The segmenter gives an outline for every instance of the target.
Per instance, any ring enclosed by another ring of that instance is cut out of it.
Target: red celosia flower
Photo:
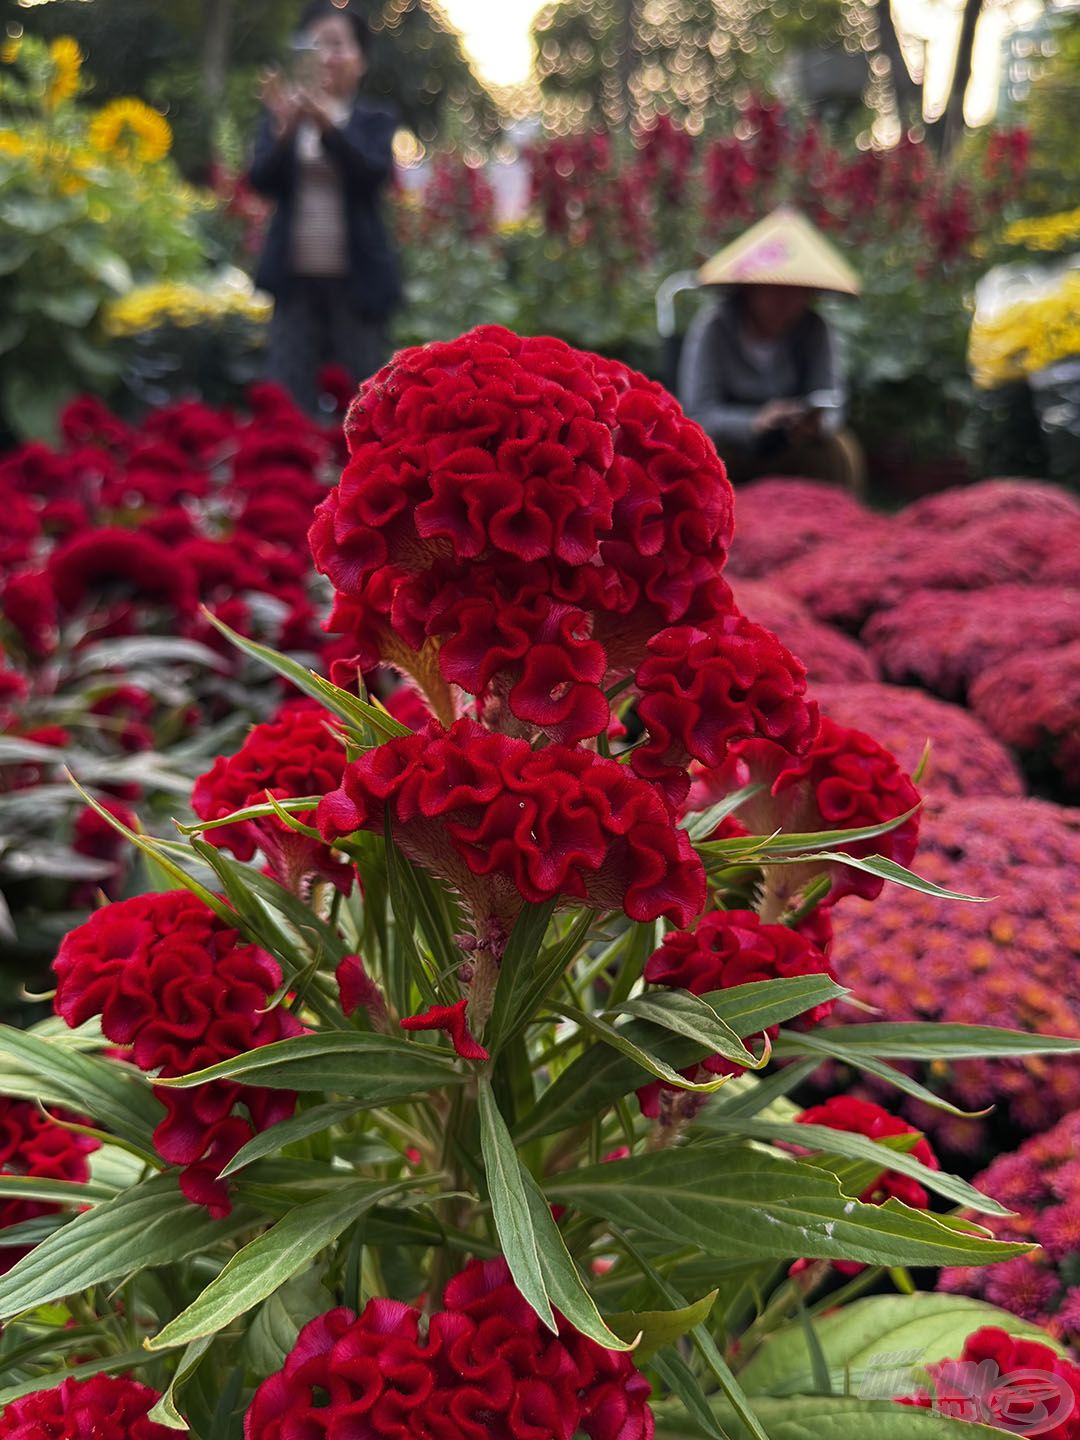
[[[210,463],[232,437],[236,427],[235,419],[228,411],[214,409],[197,400],[179,401],[152,411],[143,424],[144,433],[162,440],[184,453],[190,461],[203,465]]]
[[[602,909],[623,908],[633,920],[668,918],[685,925],[704,903],[704,873],[684,831],[675,827],[659,794],[621,765],[586,750],[553,745],[534,751],[527,742],[488,731],[474,722],[461,719],[448,732],[435,725],[375,748],[345,768],[342,786],[321,801],[316,822],[328,842],[362,829],[382,830],[387,811],[394,839],[410,857],[454,884],[470,904],[481,938],[500,946],[524,900],[537,903],[561,896]]]
[[[92,444],[102,446],[122,454],[126,449],[132,433],[105,405],[100,399],[94,396],[84,395],[69,402],[60,413],[59,420],[60,432],[66,445],[70,447]]]
[[[723,764],[733,742],[757,737],[769,740],[795,757],[806,753],[818,728],[817,706],[807,699],[805,669],[769,631],[734,612],[700,629],[684,626],[662,630],[648,642],[648,655],[636,671],[637,712],[649,738],[633,752],[631,765],[638,776],[660,782],[674,804],[686,798],[690,782],[685,766],[693,759],[710,768]]]
[[[766,741],[737,742],[732,748],[733,761],[711,777],[707,772],[695,790],[691,807],[698,810],[736,786],[752,781],[770,785],[769,792],[752,798],[739,811],[740,820],[754,832],[767,834],[778,828],[796,832],[863,828],[895,819],[919,805],[919,793],[891,754],[872,737],[822,716],[817,736],[803,758],[793,760],[781,748]],[[833,877],[828,904],[853,893],[871,899],[880,893],[885,881],[837,862],[808,862],[804,865],[774,868],[770,878],[773,911],[780,915],[783,901],[794,895],[819,873]],[[894,829],[874,838],[834,846],[857,858],[880,855],[906,866],[912,861],[917,845],[920,819],[916,813]]]
[[[941,1360],[925,1367],[933,1390],[920,1389],[915,1396],[900,1397],[898,1403],[933,1409],[939,1414],[976,1422],[1014,1434],[1040,1435],[1045,1440],[1080,1440],[1080,1367],[1034,1339],[1012,1336],[998,1327],[984,1327],[969,1335],[958,1360]]]
[[[916,591],[891,609],[874,615],[864,629],[863,640],[880,660],[884,674],[893,681],[916,683],[947,698],[963,698],[972,682],[990,667],[1024,655],[1032,657],[1080,640],[1080,588],[1009,584],[958,592]]]
[[[99,880],[84,882],[73,887],[72,903],[79,907],[90,906],[99,887],[110,899],[115,898],[125,879],[133,852],[124,837],[96,811],[88,807],[79,812],[73,829],[72,848],[75,853],[103,861],[112,866],[112,874]],[[133,811],[119,800],[103,797],[100,803],[106,810],[123,824],[132,829],[137,828],[137,818]]]
[[[1021,796],[1025,789],[1019,769],[1010,752],[968,711],[936,699],[920,690],[892,685],[867,683],[816,686],[814,694],[825,713],[841,725],[865,728],[889,750],[906,770],[915,770],[929,740],[931,752],[920,785],[925,793],[940,797],[953,795]]]
[[[686,990],[697,995],[759,981],[821,973],[836,978],[824,951],[798,930],[775,924],[763,924],[753,911],[715,911],[702,917],[692,931],[670,932],[645,965],[643,976],[648,983]],[[663,1082],[654,1081],[637,1091],[643,1113],[653,1119],[659,1114],[662,1096],[686,1094]],[[713,1074],[736,1074],[740,1068],[719,1055],[703,1061],[701,1068]],[[798,1020],[803,1025],[816,1025],[832,1011],[834,1002],[828,1001],[805,1012]],[[693,1081],[700,1075],[696,1064],[683,1073]],[[775,1039],[779,1026],[771,1026],[766,1033]]]
[[[6,730],[14,723],[17,713],[16,706],[25,699],[29,691],[28,683],[26,677],[12,667],[5,665],[4,649],[0,648],[0,731]]]
[[[475,1261],[447,1284],[443,1309],[432,1314],[425,1339],[421,1339],[419,1310],[386,1298],[370,1300],[359,1318],[340,1307],[305,1324],[282,1369],[260,1384],[245,1418],[246,1440],[286,1440],[317,1424],[329,1433],[358,1419],[372,1440],[401,1436],[405,1432],[466,1440],[570,1440],[579,1432],[594,1440],[651,1440],[654,1428],[647,1383],[627,1353],[604,1350],[560,1319],[558,1336],[547,1331],[512,1283],[507,1265],[501,1260]]]
[[[150,723],[156,707],[154,696],[139,686],[121,685],[91,703],[88,713],[104,720],[106,730],[124,751],[136,753],[154,748],[154,736]]]
[[[7,624],[13,627],[26,654],[34,660],[46,658],[56,649],[58,624],[55,598],[47,574],[42,571],[26,571],[9,578],[0,594],[0,613]]]
[[[34,1102],[0,1096],[0,1175],[10,1174],[83,1183],[89,1179],[90,1173],[87,1155],[98,1148],[99,1141],[66,1128],[47,1115]],[[3,1231],[35,1217],[56,1212],[60,1206],[49,1202],[12,1198],[0,1201],[0,1273],[4,1273],[27,1252],[27,1247],[3,1245]],[[72,1118],[56,1111],[58,1118]]]
[[[331,715],[312,700],[287,701],[271,720],[253,727],[242,747],[232,756],[217,758],[210,770],[197,779],[192,796],[193,809],[200,818],[213,821],[245,808],[266,803],[267,791],[277,800],[328,794],[340,785],[345,767],[345,748],[330,730]],[[241,860],[249,860],[258,848],[265,854],[273,874],[289,889],[300,890],[314,878],[328,879],[346,894],[352,886],[352,868],[334,859],[328,847],[289,828],[283,821],[273,815],[204,832],[209,843],[232,850]],[[311,825],[315,812],[307,810],[296,815],[299,822]]]
[[[53,966],[59,979],[53,1007],[72,1028],[99,1014],[103,1034],[116,1045],[130,1046],[133,1060],[142,1070],[168,1077],[187,1074],[262,1045],[299,1033],[302,1026],[281,1006],[268,1007],[282,980],[280,968],[270,956],[248,943],[188,891],[144,895],[104,907],[65,937]],[[184,1167],[180,1186],[189,1199],[207,1206],[215,1217],[229,1213],[227,1187],[215,1176],[250,1136],[289,1116],[296,1100],[292,1093],[216,1081],[189,1091],[157,1090],[167,1114],[154,1131],[155,1144],[165,1160]]]
[[[468,1001],[463,999],[452,1005],[446,1006],[433,1006],[423,1013],[402,1019],[399,1023],[402,1029],[411,1031],[432,1030],[442,1030],[448,1035],[457,1054],[463,1058],[471,1060],[490,1060],[490,1054],[473,1036],[469,1030],[466,1015]]]
[[[121,529],[102,528],[64,542],[49,558],[48,569],[58,604],[63,612],[70,613],[90,600],[100,606],[103,597],[131,597],[139,601],[163,606],[183,615],[195,607],[194,578],[189,568],[178,563],[170,550],[148,536]]]
[[[601,732],[608,718],[601,686],[607,671],[639,660],[647,637],[665,624],[708,620],[728,599],[719,575],[732,529],[730,485],[710,443],[660,387],[622,366],[547,338],[523,339],[497,327],[484,327],[456,340],[403,352],[361,390],[345,425],[352,457],[339,485],[319,507],[310,537],[317,565],[356,608],[355,619],[374,645],[364,669],[382,659],[425,680],[423,651],[436,638],[442,679],[483,695],[492,687],[514,717],[569,742]]]
[[[99,1374],[83,1380],[68,1378],[52,1389],[40,1390],[9,1403],[0,1417],[0,1440],[105,1440],[169,1440],[176,1432],[146,1418],[161,1397],[159,1392],[128,1378]]]

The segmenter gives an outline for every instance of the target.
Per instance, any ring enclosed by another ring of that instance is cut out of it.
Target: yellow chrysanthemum
[[[88,141],[94,148],[119,160],[149,163],[162,159],[172,146],[172,130],[161,114],[134,97],[111,101],[94,115],[88,127]]]
[[[75,39],[69,36],[61,36],[52,41],[49,47],[49,57],[52,64],[52,76],[46,93],[45,102],[49,108],[54,108],[77,93],[83,56]]]
[[[0,63],[7,65],[14,64],[20,52],[21,44],[21,37],[15,36],[7,36],[0,47]]]
[[[25,151],[25,144],[23,139],[14,129],[0,129],[0,155],[16,158],[21,157]]]
[[[260,325],[268,322],[272,309],[271,301],[259,293],[229,288],[204,290],[193,284],[162,282],[135,289],[107,306],[104,315],[104,326],[107,334],[115,337],[132,335],[168,324],[186,328],[200,323],[221,321],[230,316],[240,316]]]
[[[972,328],[969,346],[969,362],[975,382],[980,388],[991,388],[1038,372],[1056,361],[1080,354],[1080,271],[1072,271],[1050,292],[1031,300],[1015,302],[993,318],[976,321]]]
[[[1051,252],[1080,237],[1080,207],[1072,210],[1042,217],[1028,218],[1013,222],[1006,228],[1003,239],[1008,243],[1023,245],[1028,249]]]

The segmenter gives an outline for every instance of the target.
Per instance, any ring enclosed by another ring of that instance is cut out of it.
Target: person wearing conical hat
[[[824,290],[858,296],[859,280],[849,265],[802,215],[782,206],[708,261],[697,274],[700,285],[720,288],[716,300],[701,309],[689,328],[680,358],[678,388],[683,409],[708,432],[736,483],[765,475],[784,474],[827,480],[858,490],[863,484],[863,458],[857,440],[843,428],[845,395],[827,322],[812,308],[816,294]]]

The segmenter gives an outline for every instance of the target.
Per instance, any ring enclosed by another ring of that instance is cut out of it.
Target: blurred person
[[[736,484],[765,475],[786,474],[831,481],[858,490],[864,484],[864,461],[856,438],[844,428],[845,392],[827,322],[812,308],[816,293],[825,290],[857,295],[860,287],[853,271],[804,217],[785,207],[766,218],[704,265],[698,275],[700,284],[722,287],[718,300],[700,310],[691,325],[680,356],[678,390],[683,409],[709,433]]]
[[[275,298],[267,365],[268,377],[284,385],[306,411],[317,410],[317,374],[324,365],[344,366],[358,382],[374,373],[387,357],[386,322],[401,300],[401,279],[379,204],[380,192],[392,176],[395,117],[359,98],[359,86],[366,67],[367,30],[362,18],[347,6],[316,0],[302,14],[296,49],[306,70],[287,79],[278,69],[267,73],[260,93],[265,108],[248,177],[254,189],[277,201],[254,281]]]

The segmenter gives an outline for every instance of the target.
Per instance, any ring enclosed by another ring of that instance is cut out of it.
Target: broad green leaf
[[[218,1079],[231,1079],[252,1085],[303,1091],[323,1090],[354,1096],[368,1106],[394,1103],[442,1086],[463,1083],[453,1057],[433,1047],[397,1037],[363,1032],[306,1033],[267,1045],[190,1074],[157,1081],[164,1088],[190,1088]]]
[[[555,1081],[515,1129],[515,1137],[520,1144],[595,1119],[610,1103],[645,1084],[646,1071],[637,1062],[605,1045],[594,1045],[585,1050]],[[763,981],[706,994],[703,999],[737,1036],[751,1035],[846,993],[826,975],[808,975],[786,979]],[[637,1046],[646,1046],[653,1057],[675,1070],[697,1063],[714,1052],[709,1048],[640,1019],[618,1028],[623,1039]]]
[[[891,1199],[879,1207],[845,1197],[835,1177],[823,1170],[745,1147],[708,1144],[650,1154],[554,1177],[545,1182],[545,1192],[550,1201],[568,1204],[613,1223],[724,1257],[849,1259],[876,1265],[948,1265],[988,1263],[1026,1252],[1031,1247],[1001,1243],[961,1229],[947,1217],[910,1209]]]
[[[708,1129],[771,1143],[792,1145],[871,1162],[880,1160],[881,1168],[909,1176],[924,1186],[954,1203],[987,1215],[1006,1216],[1014,1213],[957,1176],[929,1169],[909,1154],[895,1151],[863,1135],[833,1129],[824,1125],[800,1124],[766,1120],[756,1121],[742,1116],[726,1119],[721,1116],[711,1116],[707,1123]]]
[[[180,1193],[175,1174],[157,1175],[72,1219],[23,1258],[0,1280],[0,1324],[34,1307],[153,1266],[168,1265],[232,1239],[259,1221],[258,1212],[240,1204],[226,1220],[212,1220],[205,1208],[190,1204]]]
[[[494,1221],[504,1255],[518,1289],[545,1326],[554,1333],[557,1328],[544,1282],[536,1235],[517,1153],[487,1080],[481,1077],[478,1086],[481,1149]]]
[[[867,1053],[880,1058],[923,1060],[1020,1056],[1042,1053],[1070,1054],[1080,1052],[1080,1038],[1059,1037],[994,1027],[936,1022],[904,1022],[844,1025],[831,1033],[840,1049],[851,1055]],[[778,1056],[798,1053],[808,1039],[816,1043],[822,1038],[821,1030],[806,1034],[784,1031],[778,1040],[776,1050]]]
[[[96,1201],[106,1201],[113,1198],[116,1192],[112,1187],[89,1180],[83,1182],[75,1181],[54,1180],[33,1176],[0,1173],[0,1197],[56,1202],[62,1204],[86,1205]]]
[[[635,1337],[621,1336],[605,1322],[584,1285],[575,1263],[567,1250],[561,1233],[541,1190],[524,1166],[518,1165],[536,1238],[540,1265],[547,1294],[557,1307],[578,1330],[607,1349],[629,1349]]]
[[[636,1064],[640,1069],[674,1087],[694,1093],[713,1094],[727,1083],[728,1076],[719,1076],[703,1082],[691,1081],[642,1046],[627,1038],[624,1027],[617,1028],[598,1016],[591,1015],[572,1006],[553,1003],[551,1007],[555,1012],[578,1025],[582,1030],[596,1037]]]
[[[687,990],[666,989],[647,992],[620,1005],[619,1011],[651,1022],[709,1047],[712,1052],[723,1056],[744,1067],[757,1069],[761,1062],[707,1002]]]
[[[886,1398],[891,1393],[912,1393],[903,1389],[904,1378],[910,1382],[914,1368],[959,1356],[967,1336],[984,1325],[995,1326],[1013,1335],[1035,1339],[1066,1353],[1045,1330],[1008,1312],[969,1297],[930,1293],[884,1295],[853,1301],[813,1321],[815,1332],[828,1364],[833,1385],[842,1390],[846,1382],[857,1391],[864,1375],[875,1375],[874,1397]],[[813,1392],[805,1338],[799,1325],[789,1325],[768,1335],[740,1373],[745,1388],[752,1393],[782,1395]],[[896,1391],[889,1390],[890,1372],[896,1376]]]
[[[541,949],[557,901],[552,900],[542,904],[525,904],[516,919],[500,964],[492,1012],[484,1031],[484,1043],[494,1056],[520,1013],[521,1001],[538,964]]]
[[[40,1039],[36,1034],[0,1026],[0,1054],[12,1057],[20,1070],[25,1070],[29,1097],[64,1106],[79,1116],[89,1111],[93,1119],[139,1149],[151,1163],[157,1164],[151,1133],[163,1117],[163,1109],[139,1071],[130,1066],[87,1055],[62,1044]],[[17,1078],[12,1075],[4,1086],[6,1093],[28,1093],[15,1083]]]
[[[377,1181],[354,1182],[317,1200],[296,1207],[264,1233],[238,1251],[197,1299],[145,1344],[150,1351],[172,1348],[215,1333],[262,1301],[305,1266],[325,1247],[375,1204],[402,1188],[402,1182],[386,1185]]]
[[[357,1113],[358,1107],[353,1103],[319,1105],[302,1111],[253,1136],[232,1158],[220,1173],[221,1179],[230,1176],[264,1156],[275,1154],[287,1145],[323,1132]]]
[[[650,1360],[657,1350],[672,1344],[708,1319],[719,1292],[715,1289],[700,1300],[686,1306],[661,1311],[619,1312],[608,1317],[608,1325],[625,1340],[631,1341],[640,1336],[634,1351],[635,1362],[640,1364]]]
[[[315,1266],[301,1272],[274,1292],[262,1305],[254,1317],[244,1337],[244,1350],[249,1364],[257,1376],[266,1376],[280,1369],[289,1353],[294,1347],[300,1330],[307,1322],[334,1307],[335,1299],[323,1282]]]

